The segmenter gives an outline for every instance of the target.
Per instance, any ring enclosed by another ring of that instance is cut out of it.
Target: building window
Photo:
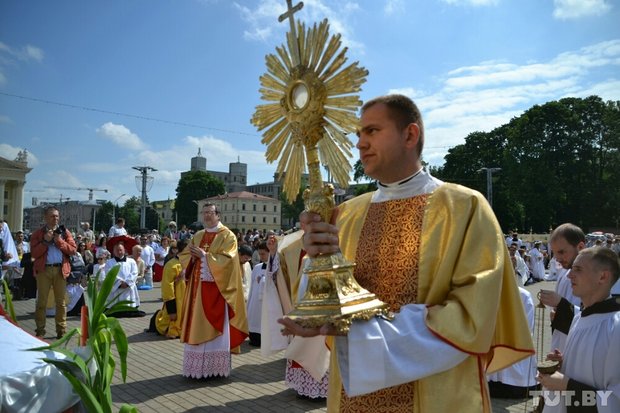
[[[253,216],[252,218],[252,222],[255,223],[256,221],[256,216]]]
[[[277,205],[274,205],[274,212],[277,212]]]
[[[275,216],[273,219],[273,223],[276,224],[277,222],[277,220]]]
[[[245,216],[242,216],[241,218],[241,222],[245,222]]]
[[[246,206],[244,202],[242,205],[242,210],[245,211],[246,210]]]
[[[257,211],[256,204],[253,204],[253,210],[255,213],[256,209]]]
[[[267,208],[267,205],[263,205],[263,212],[266,212]]]
[[[263,223],[266,223],[266,217],[263,217]]]

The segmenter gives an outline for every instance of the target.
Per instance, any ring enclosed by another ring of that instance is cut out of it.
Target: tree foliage
[[[478,171],[484,167],[500,167],[501,171],[493,174],[493,208],[505,231],[515,228],[522,232],[543,232],[564,222],[573,222],[587,231],[591,228],[616,226],[620,216],[620,133],[620,101],[603,102],[597,95],[586,98],[567,98],[532,107],[520,116],[490,132],[474,132],[467,136],[464,144],[451,148],[445,158],[445,165],[432,171],[441,179],[462,184],[486,194],[486,174]]]
[[[222,181],[203,171],[191,171],[184,174],[179,181],[176,191],[175,213],[179,221],[177,224],[179,227],[184,224],[188,226],[196,221],[197,213],[197,208],[196,201],[225,193],[225,186]]]

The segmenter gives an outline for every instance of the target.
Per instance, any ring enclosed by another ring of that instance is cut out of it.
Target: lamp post
[[[486,171],[487,179],[487,199],[491,207],[493,206],[493,201],[492,203],[493,198],[492,191],[492,174],[495,172],[501,171],[501,168],[496,167],[492,168],[482,167],[484,168],[480,168],[477,172],[481,172]]]
[[[126,196],[126,194],[124,193],[122,194],[114,200],[113,205],[112,220],[112,224],[113,226],[116,222],[115,221],[115,210],[117,206],[117,201],[124,196]]]

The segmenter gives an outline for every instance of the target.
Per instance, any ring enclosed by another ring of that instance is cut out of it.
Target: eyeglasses
[[[203,214],[208,215],[214,215],[218,213],[215,211],[204,211]]]

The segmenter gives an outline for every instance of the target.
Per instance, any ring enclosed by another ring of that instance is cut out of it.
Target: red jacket
[[[43,272],[45,268],[48,246],[43,237],[46,231],[46,227],[43,227],[33,233],[30,240],[31,254],[34,261],[33,267],[35,277],[39,272]],[[77,252],[76,244],[71,234],[67,229],[63,237],[59,237],[55,244],[57,248],[63,253],[62,264],[62,273],[65,278],[67,278],[71,271],[70,261],[69,257],[73,255]]]

